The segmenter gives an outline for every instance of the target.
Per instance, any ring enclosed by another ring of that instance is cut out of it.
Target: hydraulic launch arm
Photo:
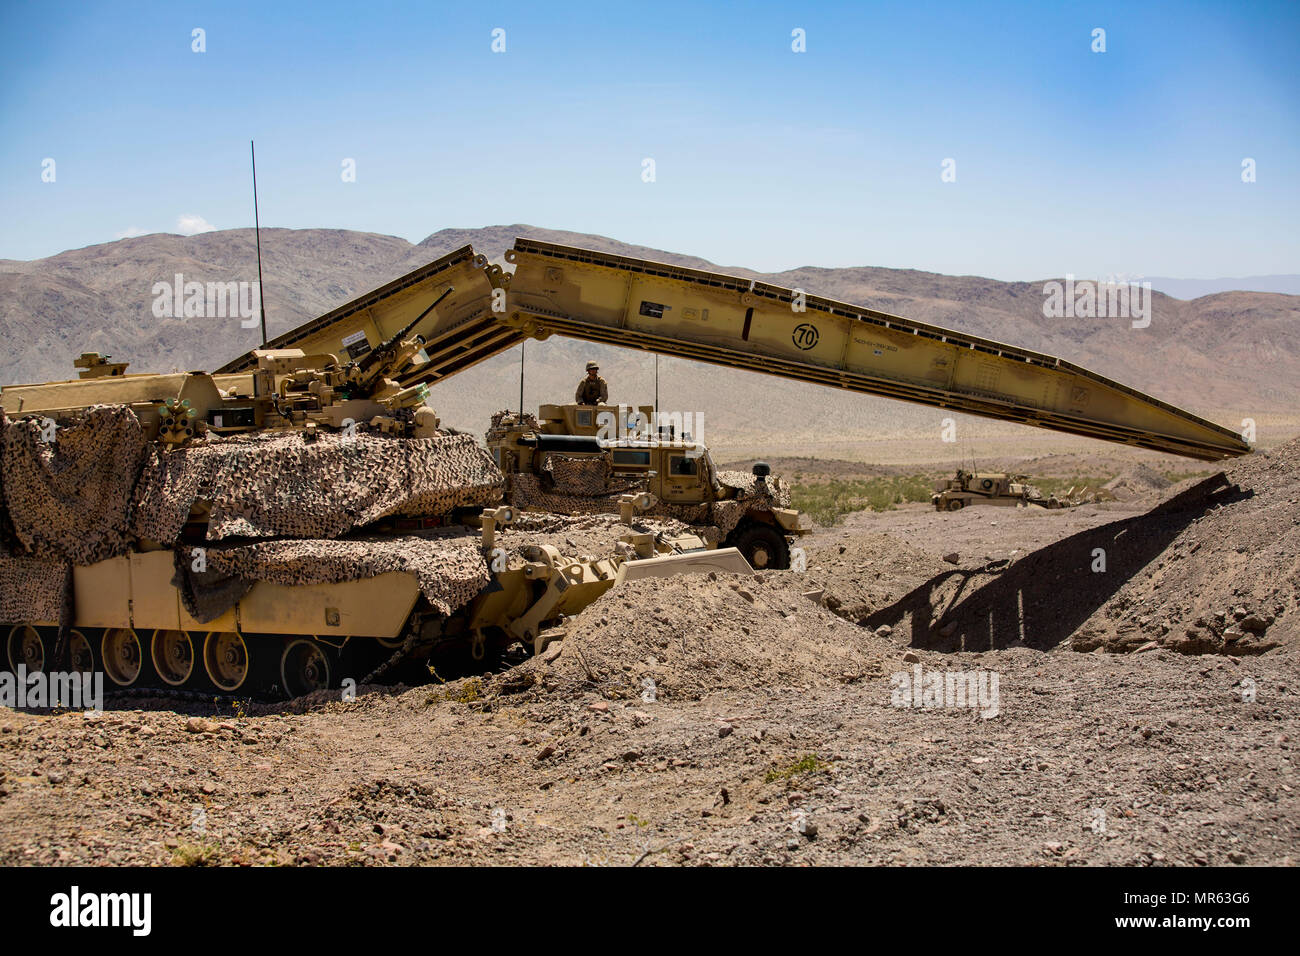
[[[365,365],[367,354],[401,335],[420,336],[424,339],[423,355],[392,377],[403,386],[434,382],[470,367],[523,341],[525,335],[499,322],[492,306],[503,301],[503,293],[492,294],[504,284],[503,271],[467,245],[268,342],[265,349],[299,348],[308,354],[335,354],[343,361],[353,360]],[[251,351],[218,370],[218,374],[245,372],[257,367]]]

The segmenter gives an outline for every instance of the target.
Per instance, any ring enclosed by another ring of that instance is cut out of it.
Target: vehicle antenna
[[[260,222],[258,211],[254,141],[250,140],[250,153],[252,164],[252,172],[255,218],[255,234],[257,253],[259,284],[259,310],[261,317],[262,345],[264,349],[268,341],[264,300],[264,291],[262,271],[262,263],[260,247]]]
[[[654,413],[656,421],[654,422],[655,434],[657,434],[659,415],[659,355],[656,351],[655,356],[654,403]]]

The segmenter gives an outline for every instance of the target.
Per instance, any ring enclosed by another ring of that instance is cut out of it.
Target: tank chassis
[[[422,383],[402,386],[385,373],[418,363],[423,340],[408,336],[418,319],[356,362],[290,348],[256,350],[254,370],[231,374],[132,374],[94,353],[82,354],[79,380],[7,387],[0,394],[4,483],[0,487],[0,561],[0,629],[8,668],[103,670],[112,685],[284,697],[384,677],[443,652],[465,653],[480,661],[517,641],[538,653],[560,632],[555,627],[630,576],[747,569],[736,555],[684,554],[681,545],[629,528],[639,499],[629,495],[610,522],[610,553],[576,559],[510,528],[519,510],[501,502],[502,475],[472,437],[442,429]],[[124,490],[101,515],[67,510],[82,492],[62,480]],[[88,445],[85,435],[117,436]]]
[[[506,498],[519,507],[573,514],[615,509],[617,496],[631,492],[648,495],[647,512],[681,519],[695,527],[710,547],[736,547],[754,569],[789,569],[794,542],[813,528],[809,517],[789,507],[789,491],[764,462],[755,463],[752,475],[718,470],[705,444],[673,425],[659,427],[654,408],[605,405],[543,404],[537,416],[502,413],[496,415],[485,441],[506,477]]]

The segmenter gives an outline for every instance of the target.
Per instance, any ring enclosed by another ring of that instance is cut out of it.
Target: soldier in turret
[[[597,405],[607,403],[608,399],[608,387],[606,381],[598,375],[599,367],[595,361],[587,361],[586,366],[586,377],[579,381],[575,395],[575,403],[585,405]]]

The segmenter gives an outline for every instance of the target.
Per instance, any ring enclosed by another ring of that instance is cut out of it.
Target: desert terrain
[[[674,360],[647,357],[569,341],[525,346],[525,405],[567,400],[583,362],[596,357],[617,401],[649,402],[658,383],[661,407],[707,411],[705,438],[719,464],[744,470],[761,458],[794,485],[794,504],[816,519],[799,570],[740,576],[699,575],[626,584],[564,623],[565,638],[534,659],[520,650],[489,670],[442,671],[414,685],[361,686],[353,700],[335,691],[281,703],[156,693],[110,693],[102,714],[0,711],[0,864],[352,865],[497,864],[629,865],[862,864],[1234,865],[1295,864],[1300,837],[1295,751],[1300,725],[1300,457],[1298,296],[1227,291],[1185,302],[1155,293],[1151,328],[1043,319],[1041,285],[883,269],[797,269],[773,275],[726,269],[1056,354],[1233,427],[1248,417],[1257,426],[1257,453],[1222,467],[959,415],[956,443],[940,439],[945,412]],[[153,281],[252,278],[250,229],[191,236],[146,235],[30,262],[0,261],[0,334],[23,345],[0,357],[0,382],[65,378],[81,350],[100,350],[143,371],[213,367],[255,344],[253,331],[150,316]],[[274,335],[467,242],[496,262],[517,234],[716,270],[702,259],[525,225],[439,231],[421,243],[343,230],[264,230],[270,334]],[[1109,487],[1108,499],[1065,509],[975,507],[939,514],[928,503],[930,483],[959,467],[1030,474],[1045,494]],[[446,423],[481,435],[491,414],[519,398],[519,351],[512,349],[433,389],[430,400]],[[926,691],[937,674],[945,706],[927,706]]]
[[[684,577],[629,583],[566,622],[566,638],[536,659],[518,655],[491,671],[418,686],[361,686],[355,701],[330,692],[281,704],[116,693],[101,714],[0,712],[0,862],[214,865],[321,865],[538,864],[583,865],[995,864],[1176,866],[1295,864],[1300,837],[1296,745],[1300,729],[1300,443],[1294,442],[1226,466],[1170,477],[1123,451],[1033,462],[1037,474],[1110,476],[1123,499],[1062,510],[978,507],[940,515],[923,502],[842,512],[804,540],[806,571]],[[899,677],[919,672],[997,675],[996,706],[899,706]],[[829,483],[906,476],[913,467],[787,459],[776,464],[817,502]]]

